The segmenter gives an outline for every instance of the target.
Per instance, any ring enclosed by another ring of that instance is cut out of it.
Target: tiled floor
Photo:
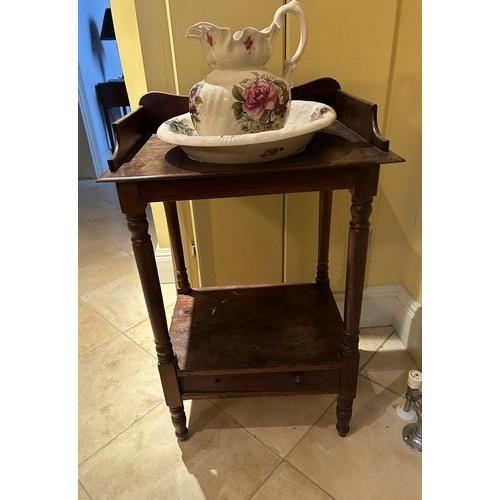
[[[405,500],[421,498],[421,456],[408,448],[400,435],[406,423],[397,416],[395,407],[404,402],[408,370],[417,367],[391,326],[362,330],[360,377],[349,437],[340,438],[335,428],[335,395],[230,399],[185,402],[190,438],[181,444],[177,442],[160,385],[151,330],[142,296],[124,216],[120,213],[114,186],[98,184],[93,181],[79,181],[79,500],[196,500],[200,499],[307,500]],[[161,284],[169,318],[175,298],[174,284]]]

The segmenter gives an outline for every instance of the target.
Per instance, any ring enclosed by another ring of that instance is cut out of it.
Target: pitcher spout
[[[191,39],[202,39],[205,33],[210,33],[211,31],[220,30],[219,27],[211,23],[203,22],[199,22],[188,29],[186,36],[186,38]]]
[[[307,36],[305,17],[297,0],[291,0],[291,2],[284,5],[277,9],[271,25],[261,31],[251,27],[247,27],[233,35],[229,27],[220,27],[209,22],[199,22],[188,28],[186,38],[198,40],[202,46],[207,64],[212,68],[220,71],[264,68],[271,56],[274,39],[279,31],[284,26],[286,14],[292,14],[298,17],[300,24],[300,41],[295,55],[290,59],[284,61],[285,72],[283,76],[286,81],[291,83],[290,75],[296,68],[299,60],[305,48]]]

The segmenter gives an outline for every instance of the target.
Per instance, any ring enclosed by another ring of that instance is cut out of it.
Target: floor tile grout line
[[[293,447],[282,459],[287,460],[287,458],[311,430],[317,423],[326,413],[337,401],[338,396],[336,393],[335,396],[334,400],[325,410],[315,421],[309,428],[306,432]]]
[[[227,413],[211,400],[209,398],[210,403],[215,406],[223,413],[227,416],[243,429],[265,446],[279,458],[284,461],[288,462],[287,458],[304,438],[309,432],[334,404],[337,402],[338,394],[334,394],[335,398],[328,406],[313,423],[306,432],[286,455],[282,457],[275,452],[268,446],[256,436],[254,435],[247,429]],[[392,331],[375,352],[375,355],[378,351],[387,341],[393,334],[395,331],[391,326]],[[389,389],[379,383],[375,382],[378,385],[383,388],[389,390],[395,394],[400,395]],[[358,374],[371,382],[374,382],[367,377],[360,373]]]
[[[404,349],[403,350],[409,355],[413,362],[415,366],[415,367],[419,367],[417,363],[406,346],[403,344]],[[393,328],[393,335],[401,342],[402,342],[401,338],[397,331]],[[388,338],[387,338],[383,345],[388,341],[390,337]]]
[[[133,342],[145,352],[150,356],[157,362],[158,362],[158,358],[146,349],[141,345],[134,339],[131,337],[125,332],[123,332],[124,335]],[[132,328],[134,328],[133,326]],[[127,331],[129,331],[128,329]]]
[[[102,285],[97,286],[97,287],[82,294],[78,295],[78,298],[84,302],[88,305],[83,298],[84,297],[89,294],[102,287],[107,286],[125,277],[132,275],[138,275],[137,271],[133,271],[129,273],[127,273]]]
[[[94,238],[94,241],[97,240],[101,241],[109,245],[115,246],[119,251],[107,257],[115,256],[120,253],[123,252],[133,257],[134,256],[132,248],[128,249],[118,246],[114,241],[116,240],[110,240],[106,238],[108,237],[103,238],[99,237],[98,238]],[[78,266],[78,270],[79,269],[89,266],[91,264],[86,264],[81,266]],[[94,264],[99,261],[96,260],[91,262]]]
[[[87,495],[88,496],[90,500],[94,500],[93,498],[83,484],[79,478],[78,481],[78,482],[81,487]]]
[[[96,314],[114,328],[121,334],[125,334],[128,338],[132,338],[125,333],[136,327],[145,321],[149,319],[148,313],[145,318],[141,319],[139,322],[134,324],[123,331],[118,328],[117,326],[112,324],[108,319],[103,316],[89,304],[86,302],[79,295],[78,299]],[[97,346],[77,359],[81,359],[88,354],[98,348],[107,343],[114,338],[119,337],[116,335],[111,339],[110,339],[104,343]],[[166,309],[174,305],[175,301],[170,304],[164,307]]]
[[[252,433],[210,400],[208,401],[213,405],[232,420],[240,427],[261,443],[273,453],[280,459],[280,461],[273,471],[270,473],[259,487],[252,495],[248,500],[251,500],[257,493],[265,484],[274,473],[280,465],[284,462],[299,472],[303,476],[310,481],[322,491],[330,498],[337,500],[314,481],[292,464],[284,457],[277,454],[256,436],[252,434]],[[328,407],[325,411],[315,422],[310,428],[314,425],[335,402],[334,400]],[[285,456],[288,456],[295,447],[303,438],[309,431],[309,429],[300,440],[296,444],[292,450]]]
[[[110,325],[114,327],[119,333],[101,344],[95,347],[78,358],[78,361],[82,360],[88,355],[92,353],[98,349],[108,344],[112,341],[116,339],[121,335],[125,336],[143,350],[154,359],[157,360],[155,356],[142,346],[126,333],[148,319],[147,317],[140,322],[126,330],[122,332],[115,326],[110,323]],[[95,312],[104,320],[110,322],[103,317],[96,311]]]
[[[386,338],[375,352],[359,371],[358,375],[361,376],[372,383],[374,383],[383,388],[399,396],[403,398],[406,396],[400,394],[388,387],[370,378],[366,375],[362,374],[361,372],[368,364],[373,358],[382,348],[394,334],[399,337],[395,329],[392,326],[392,331],[390,335]],[[408,352],[407,348],[403,349]],[[414,360],[412,361],[416,364]]]
[[[387,387],[380,383],[371,379],[365,375],[364,375],[360,373],[359,376],[360,376],[372,383],[373,383],[384,389],[389,391],[398,396],[402,398],[406,397],[405,396],[400,394],[388,387]]]
[[[99,236],[99,237],[92,238],[93,241],[97,241],[106,243],[106,244],[114,247],[118,250],[116,252],[107,256],[108,257],[112,257],[117,254],[121,252],[123,252],[130,253],[115,244],[104,238]],[[96,260],[91,260],[93,261],[88,263],[90,264],[84,264],[80,267],[80,257],[85,255],[86,254],[94,254],[93,250],[87,250],[89,251],[83,253],[82,255],[78,257],[78,270],[79,270],[90,265],[95,264]]]
[[[124,248],[116,243],[117,239],[115,238],[109,239],[109,235],[103,227],[96,229],[94,224],[98,222],[100,223],[117,216],[115,215],[101,218],[97,221],[86,221],[80,220],[78,223],[78,231],[84,230],[97,231],[97,233],[93,233],[94,238],[91,239],[98,240],[115,247],[119,250],[124,252],[130,255],[134,256],[133,250],[133,246],[132,242],[130,238],[126,238],[127,244],[127,248]],[[153,242],[153,248],[157,243],[157,237],[150,233],[152,244]],[[89,226],[87,227],[80,227],[82,226]],[[122,213],[121,215],[124,217]]]
[[[286,459],[283,459],[284,463],[285,463],[294,469],[307,479],[310,481],[322,491],[330,498],[334,500],[338,500],[330,494],[323,488],[312,479]]]
[[[389,334],[386,338],[380,345],[372,354],[369,358],[359,369],[359,373],[361,372],[374,357],[381,349],[389,339],[395,332],[394,328],[391,326],[392,331]]]
[[[258,438],[258,437],[254,435],[246,428],[236,420],[228,414],[211,400],[209,398],[208,401],[225,415],[233,421],[253,438],[263,445],[277,457],[281,460],[283,460],[283,457],[282,457],[273,450],[265,443]]]
[[[330,409],[333,405],[337,402],[338,394],[335,394],[336,398],[316,420],[301,438],[287,454],[282,459],[288,463],[288,458],[294,450],[301,442],[311,430],[319,421]],[[371,382],[372,382],[385,389],[400,397],[405,397],[388,388],[384,386],[377,382],[373,381],[367,377],[359,373],[359,375]]]
[[[248,499],[249,500],[251,500],[258,492],[264,485],[274,473],[277,469],[283,462],[283,460],[280,456],[280,461],[278,464],[264,480],[260,486],[257,489]]]
[[[103,450],[112,443],[120,436],[138,422],[148,415],[162,404],[165,404],[165,402],[162,398],[162,401],[161,401],[143,415],[137,419],[130,425],[123,430],[107,443],[92,454],[80,463],[78,465],[79,469],[83,465],[94,456],[98,453]]]
[[[252,434],[249,430],[242,425],[232,417],[210,400],[208,400],[209,402],[223,413],[233,421],[241,428],[249,434],[253,438],[263,445],[277,457],[280,461],[276,467],[267,477],[264,481],[254,493],[248,500],[251,500],[264,485],[267,481],[282,463],[285,462],[290,465],[291,465],[285,457],[282,457],[273,450],[257,436]],[[312,482],[328,495],[328,496],[334,500],[337,500],[330,495],[306,475],[299,471],[301,474]],[[312,424],[310,428],[311,428],[335,402],[334,400],[318,419]],[[292,449],[286,456],[288,456],[295,447],[310,430],[309,428],[304,435],[296,444]]]
[[[92,353],[93,353],[98,349],[105,346],[122,335],[126,335],[123,332],[119,331],[119,334],[106,341],[99,345],[95,347],[91,350],[82,355],[82,356],[78,358],[78,362],[82,361],[85,358]]]
[[[121,211],[113,215],[107,215],[103,217],[100,217],[96,219],[78,219],[78,229],[86,229],[86,227],[79,227],[82,226],[92,226],[96,225],[101,226],[100,234],[105,234],[107,238],[112,233],[105,230],[108,229],[102,226],[106,226],[113,223],[110,219],[122,217],[124,222],[126,222],[125,216]],[[131,239],[129,239],[130,244],[132,245]],[[103,239],[99,237],[95,239]],[[108,239],[104,241],[109,241]]]
[[[98,289],[109,285],[125,277],[132,275],[139,276],[138,271],[134,270],[108,282],[82,294],[78,295],[78,299],[85,303],[86,305],[99,314],[100,314],[87,303],[83,298],[87,295]],[[160,285],[171,285],[175,283],[160,283]],[[165,307],[165,308],[169,307],[175,304],[175,301]],[[128,329],[132,328],[138,325],[134,325],[128,328]],[[147,315],[141,322],[148,318]]]
[[[139,344],[136,340],[127,333],[128,332],[139,325],[140,324],[149,319],[149,314],[146,318],[139,323],[122,332],[125,335],[142,349],[155,359],[157,362],[158,360],[157,355],[154,355],[145,348]],[[167,325],[168,331],[170,334],[171,322],[168,325],[168,315],[166,315],[167,317]],[[173,303],[163,308],[165,309],[165,310],[172,306],[175,306],[175,300]],[[153,338],[154,341],[154,334],[152,334]]]
[[[318,422],[330,409],[336,402],[338,394],[336,398],[318,418],[310,427],[302,437],[286,455],[282,459],[282,461],[291,466],[314,484],[332,499],[337,500],[331,495],[312,479],[299,469],[295,466],[289,461],[289,457],[294,450],[301,442]],[[373,381],[360,373],[358,375],[397,395],[400,397],[404,397],[390,389],[377,382]],[[393,331],[387,338],[380,347],[382,347],[388,339],[395,332]],[[374,353],[378,352],[378,350]]]
[[[291,463],[288,458],[293,451],[317,423],[330,409],[336,402],[338,397],[337,393],[335,399],[316,420],[309,428],[306,432],[286,455],[283,457],[277,454],[256,436],[253,434],[209,399],[210,403],[215,406],[223,413],[236,423],[240,427],[261,443],[272,452],[280,459],[280,463],[278,465],[264,481],[249,499],[251,500],[264,485],[268,481],[271,476],[283,462],[290,466],[311,482],[330,498],[333,500],[338,500],[325,490],[311,478]],[[373,381],[360,373],[358,374],[369,381],[374,383],[400,397],[404,397],[403,396],[377,382]],[[393,330],[386,340],[380,346],[381,348],[385,343],[395,331]]]
[[[119,332],[119,333],[120,334],[116,335],[104,343],[99,345],[99,346],[94,347],[94,348],[78,358],[79,359],[81,359],[88,354],[101,346],[106,344],[111,340],[119,336],[119,335],[125,333],[121,331],[106,318],[103,316],[90,305],[88,304],[83,300],[79,297],[78,296],[78,300],[82,302],[84,305],[90,309],[102,319]]]
[[[338,394],[335,394],[335,399],[309,428],[304,435],[285,456],[283,459],[288,462],[288,458],[293,451],[300,443],[310,431],[317,423],[336,402],[338,398]],[[393,393],[401,397],[401,395],[377,382],[373,381],[364,375],[362,375],[359,370],[358,376],[361,376],[371,382],[375,383],[381,387],[392,392]],[[374,355],[378,352],[378,351],[387,341],[395,332],[395,331],[392,327],[392,331],[393,330],[377,350]]]

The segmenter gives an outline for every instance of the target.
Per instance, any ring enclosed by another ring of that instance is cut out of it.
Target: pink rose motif
[[[278,88],[274,83],[263,81],[259,81],[244,89],[242,95],[244,101],[242,104],[243,111],[251,115],[255,120],[259,120],[263,114],[265,110],[269,109],[270,110],[274,109],[275,105],[276,91],[277,93]]]
[[[253,44],[253,41],[250,35],[249,35],[244,42],[245,49],[249,51],[251,48]]]
[[[206,33],[207,42],[211,48],[212,46],[213,48],[213,40],[212,36],[208,33]]]

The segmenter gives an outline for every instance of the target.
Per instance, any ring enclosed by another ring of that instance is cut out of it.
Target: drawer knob
[[[299,374],[295,375],[293,380],[295,386],[302,386],[304,382],[304,377],[305,376]]]

